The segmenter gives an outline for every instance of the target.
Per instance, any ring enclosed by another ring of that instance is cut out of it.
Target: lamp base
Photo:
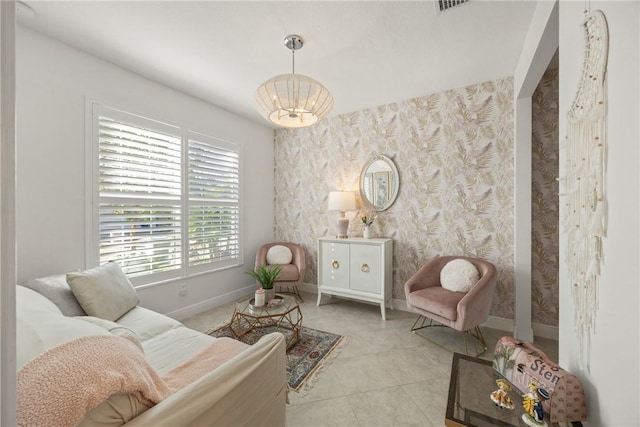
[[[339,238],[348,238],[349,219],[345,218],[340,218],[336,220],[336,237]]]

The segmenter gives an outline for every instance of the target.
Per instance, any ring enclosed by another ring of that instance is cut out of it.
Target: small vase
[[[272,289],[264,289],[265,293],[265,303],[267,303],[273,299],[275,298],[275,288],[270,288]]]
[[[371,233],[370,226],[364,226],[363,233],[363,238],[368,239],[372,238],[371,237]]]

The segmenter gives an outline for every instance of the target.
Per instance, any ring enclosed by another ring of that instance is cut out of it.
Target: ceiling
[[[106,1],[44,1],[27,0],[18,13],[18,23],[144,76],[260,123],[267,124],[256,112],[253,102],[253,92],[264,81],[275,75],[291,72],[291,53],[283,44],[284,36],[298,33],[305,41],[303,48],[296,52],[296,73],[305,74],[321,82],[332,92],[336,103],[330,116],[337,115],[494,79],[513,75],[535,8],[536,1],[526,0],[495,1],[474,0],[444,12],[437,12],[433,0],[407,1]]]

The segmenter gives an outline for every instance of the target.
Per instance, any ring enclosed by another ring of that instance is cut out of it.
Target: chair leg
[[[480,327],[477,326],[467,331],[462,332],[461,331],[465,349],[465,354],[470,356],[477,357],[484,353],[488,349]],[[434,324],[432,319],[429,319],[428,325],[426,316],[419,315],[411,328],[411,332],[415,333],[419,330],[432,327],[448,327],[438,323]],[[454,351],[441,344],[421,334],[415,334],[422,338],[448,351]],[[473,345],[474,354],[470,354],[467,342],[467,336],[468,334],[471,338]]]
[[[471,355],[468,350],[467,341],[466,337],[469,335],[473,344],[473,349],[475,353],[471,356],[477,357],[484,353],[487,349],[487,345],[479,325],[469,330],[462,332],[465,348],[465,352],[467,355]]]
[[[299,303],[304,303],[303,299],[300,294],[297,286],[295,286],[279,285],[280,292],[278,293],[283,293],[293,295]],[[286,291],[282,291],[282,288],[286,288]]]
[[[433,320],[429,318],[430,322],[428,325],[425,325],[427,319],[425,316],[419,315],[414,324],[411,328],[411,331],[415,333],[418,330],[433,326]],[[418,326],[419,321],[420,322],[420,326]]]

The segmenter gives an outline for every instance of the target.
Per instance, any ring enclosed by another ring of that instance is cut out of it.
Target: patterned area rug
[[[290,389],[302,394],[306,393],[316,380],[316,374],[335,357],[346,341],[343,336],[301,326],[298,341],[287,352],[287,379]],[[242,337],[241,341],[251,345],[259,340],[261,336],[272,332],[291,333],[287,330],[276,330],[275,325],[270,327],[260,328],[248,333]],[[229,325],[225,324],[221,327],[207,332],[207,334],[217,337],[234,337],[230,330]]]

